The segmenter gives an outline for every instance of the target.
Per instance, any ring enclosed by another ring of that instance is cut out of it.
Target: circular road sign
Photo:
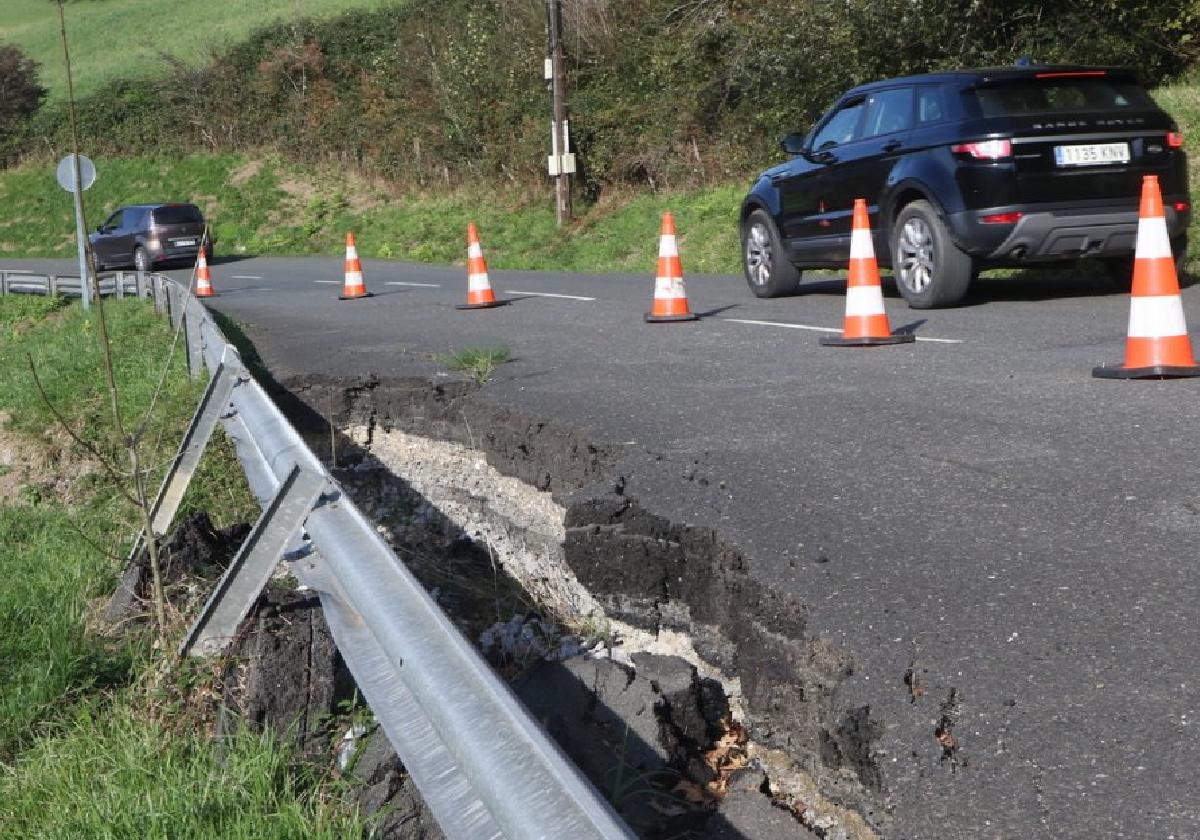
[[[56,175],[58,183],[65,191],[74,192],[75,176],[74,157],[73,153],[62,159],[57,166]],[[92,160],[80,154],[79,159],[80,176],[82,184],[82,190],[86,191],[96,181],[96,170]]]

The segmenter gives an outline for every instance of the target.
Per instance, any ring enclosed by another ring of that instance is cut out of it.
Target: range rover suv
[[[173,204],[140,204],[121,207],[112,213],[104,223],[98,226],[90,238],[97,268],[132,266],[140,270],[150,270],[159,265],[174,261],[195,262],[205,233],[205,222],[200,210],[194,204],[177,203]],[[211,240],[206,243],[206,259],[212,259],[213,253]]]
[[[1183,138],[1174,120],[1159,108],[1128,70],[1073,66],[1016,66],[1004,68],[955,71],[893,79],[860,86],[846,92],[806,135],[788,134],[780,143],[791,159],[762,173],[743,203],[741,214],[742,255],[747,283],[759,298],[795,293],[804,268],[843,268],[847,261],[854,198],[867,199],[878,262],[893,269],[898,289],[913,309],[953,305],[964,297],[973,277],[983,268],[1063,264],[1082,259],[1101,260],[1117,282],[1129,283],[1142,175],[1153,174],[1159,178],[1173,251],[1182,269],[1191,212]]]

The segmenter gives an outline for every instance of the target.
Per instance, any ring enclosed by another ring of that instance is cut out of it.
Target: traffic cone
[[[821,337],[820,344],[827,346],[870,346],[915,342],[914,334],[893,334],[885,311],[881,282],[870,229],[866,199],[856,198],[854,204],[843,333],[841,337]]]
[[[1200,368],[1194,358],[1183,311],[1178,281],[1163,209],[1162,198],[1157,176],[1147,175],[1143,179],[1131,293],[1125,360],[1123,365],[1098,367],[1093,370],[1093,377],[1123,379],[1146,378],[1179,378],[1200,376]]]
[[[496,298],[490,284],[486,262],[483,255],[475,222],[471,222],[468,226],[467,236],[468,250],[467,270],[468,274],[468,303],[454,307],[461,310],[491,308],[509,304],[510,301]]]
[[[350,300],[372,296],[365,287],[361,263],[357,252],[355,236],[351,231],[346,234],[346,253],[344,267],[344,284],[343,293],[339,296],[339,300]]]
[[[217,296],[212,285],[210,271],[207,264],[204,247],[201,247],[198,252],[196,268],[196,278],[194,295],[199,298],[204,298]]]
[[[679,257],[673,215],[669,212],[664,212],[661,227],[659,252],[654,295],[651,312],[644,314],[645,321],[649,323],[698,320],[699,316],[691,312],[689,306],[684,286],[681,262]]]

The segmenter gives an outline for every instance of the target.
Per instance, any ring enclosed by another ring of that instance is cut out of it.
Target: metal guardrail
[[[65,297],[81,297],[81,287],[79,275],[44,274],[22,271],[0,270],[0,294],[61,295]],[[159,275],[151,275],[144,272],[117,272],[98,275],[100,294],[121,298],[134,295],[144,298],[150,294],[151,278]]]
[[[253,377],[200,302],[175,282],[158,274],[139,279],[119,274],[109,282],[114,293],[152,294],[160,312],[167,309],[175,326],[184,325],[191,373],[198,376],[202,362],[211,373],[209,384],[154,505],[153,529],[165,531],[217,421],[233,442],[251,488],[264,511],[182,643],[180,652],[201,655],[223,649],[251,608],[280,558],[287,556],[299,581],[318,593],[331,632],[356,682],[445,834],[450,838],[578,840],[635,836],[452,623],[338,485]],[[0,293],[64,293],[67,279],[0,273]]]

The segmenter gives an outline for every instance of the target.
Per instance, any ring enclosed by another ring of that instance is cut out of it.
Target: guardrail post
[[[136,293],[139,298],[144,298],[148,296],[148,293],[146,283],[146,276],[144,271],[139,269],[136,273]]]
[[[151,529],[156,538],[166,532],[175,516],[214,429],[230,403],[232,391],[238,380],[241,369],[220,364],[208,383],[151,507]],[[107,609],[110,619],[120,615],[136,596],[135,590],[140,574],[140,559],[146,549],[146,535],[143,531],[136,539],[128,557],[120,583]]]
[[[310,512],[330,485],[324,474],[309,472],[294,464],[291,470],[245,540],[206,602],[179,648],[179,656],[195,655],[202,656],[218,653],[226,647],[267,584],[291,537],[302,525]]]
[[[186,339],[187,359],[189,373],[192,378],[199,378],[203,370],[203,356],[200,329],[200,315],[196,312],[200,305],[188,300],[183,316]]]
[[[0,295],[6,295],[9,293],[8,282],[8,273],[5,271],[0,271]]]
[[[58,276],[53,274],[47,275],[48,295],[52,297],[58,295]]]
[[[165,316],[168,312],[168,307],[167,294],[164,285],[164,278],[157,275],[152,275],[150,279],[156,315]]]
[[[165,284],[167,291],[168,310],[173,330],[179,329],[183,319],[183,307],[184,291],[175,283]]]
[[[115,298],[120,299],[124,299],[124,284],[125,276],[123,271],[119,271],[115,274],[114,281]]]

